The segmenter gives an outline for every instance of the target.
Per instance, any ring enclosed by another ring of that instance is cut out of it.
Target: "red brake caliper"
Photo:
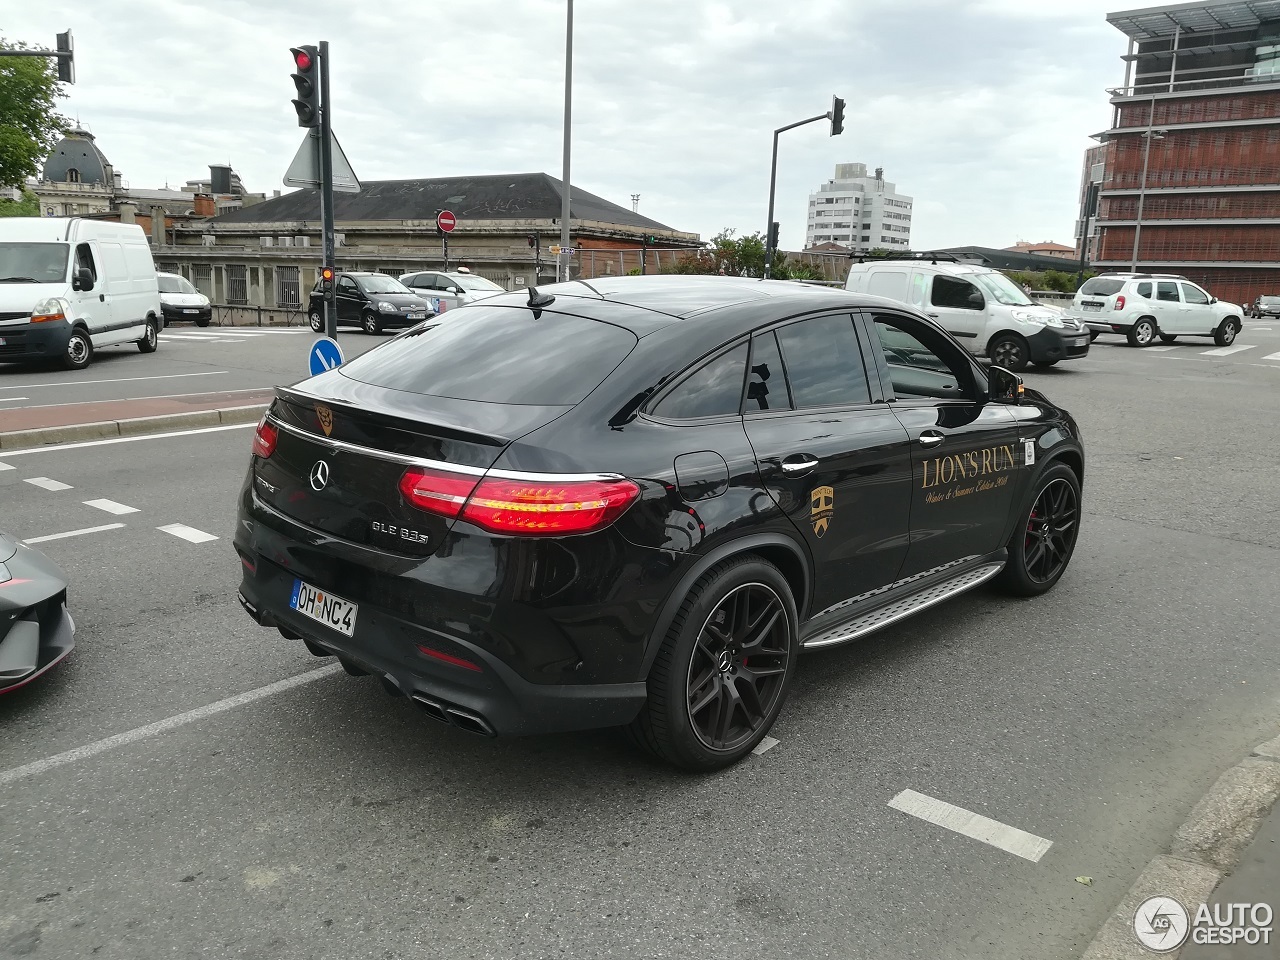
[[[1024,549],[1030,546],[1035,532],[1035,522],[1037,519],[1037,512],[1033,509],[1030,515],[1026,532],[1026,538],[1024,544]]]

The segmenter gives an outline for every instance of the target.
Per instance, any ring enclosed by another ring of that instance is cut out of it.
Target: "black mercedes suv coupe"
[[[1022,597],[1051,589],[1067,568],[1079,529],[1083,450],[1073,418],[1007,371],[983,367],[929,318],[890,300],[800,284],[717,277],[663,276],[581,280],[488,299],[412,329],[333,370],[278,392],[256,433],[234,540],[244,571],[239,600],[254,619],[413,700],[435,718],[487,736],[626,726],[640,745],[686,770],[715,770],[743,757],[763,739],[781,709],[801,651],[850,641],[989,580]]]

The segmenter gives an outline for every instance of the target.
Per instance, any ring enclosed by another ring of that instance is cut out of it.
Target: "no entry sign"
[[[437,224],[439,229],[446,233],[452,232],[456,225],[456,217],[451,211],[443,210],[437,216]]]

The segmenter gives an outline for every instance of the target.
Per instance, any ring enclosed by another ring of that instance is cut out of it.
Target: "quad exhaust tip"
[[[496,732],[485,718],[473,712],[449,703],[443,702],[416,692],[412,698],[425,713],[433,719],[455,726],[465,731],[489,737],[496,737]]]

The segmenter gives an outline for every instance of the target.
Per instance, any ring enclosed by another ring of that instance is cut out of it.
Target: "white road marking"
[[[12,470],[17,469],[11,465],[6,463],[0,462],[0,471]]]
[[[5,451],[5,456],[11,458],[18,456],[81,449],[113,444],[170,438],[257,427],[255,422],[219,426],[150,434],[142,434],[134,436],[110,438],[99,440],[49,445],[41,447]]]
[[[180,523],[175,523],[157,527],[157,529],[193,543],[201,543],[218,540],[219,537]]]
[[[1161,346],[1150,346],[1144,349],[1150,352],[1162,352],[1177,349],[1176,345],[1163,345]]]
[[[751,751],[753,755],[760,756],[778,744],[779,740],[769,736],[765,736],[759,744]]]
[[[26,478],[25,482],[49,491],[59,491],[68,489],[72,489],[72,485],[68,484],[45,477],[36,477],[32,478]]]
[[[47,542],[116,529],[122,528],[126,525],[121,522],[76,530],[62,533],[29,538],[21,542],[29,545]]]
[[[1033,862],[1039,862],[1053,842],[965,809],[908,789],[901,792],[889,801],[889,806],[907,814],[985,843]]]
[[[12,402],[24,400],[28,400],[28,397],[6,397],[4,398],[0,398],[0,402]]]
[[[1268,361],[1280,361],[1280,352],[1273,354],[1262,357],[1261,359]]]
[[[1246,350],[1253,349],[1257,345],[1239,344],[1235,344],[1230,346],[1222,347],[1205,351],[1201,351],[1201,355],[1208,356],[1225,356]]]
[[[206,371],[169,375],[160,375],[124,378],[100,380],[71,381],[48,383],[29,383],[22,386],[8,387],[0,387],[0,390],[13,390],[49,387],[62,388],[109,383],[129,382],[216,375],[223,375],[229,371]]]
[[[109,499],[97,499],[83,502],[85,505],[93,507],[115,515],[123,515],[138,512],[140,512],[139,508],[128,506]]]
[[[0,786],[43,773],[59,766],[79,761],[121,747],[171,731],[180,727],[332,675],[342,669],[337,663],[313,670],[140,727],[36,761],[0,772]]]
[[[144,395],[118,399],[132,400],[155,399],[167,399],[205,396],[209,394],[198,393],[190,393],[159,395]],[[54,408],[68,406],[80,406],[86,403],[107,402],[116,402],[114,401],[70,401],[65,403],[35,404],[23,409],[29,410]],[[268,387],[257,387],[255,388],[243,388],[232,390],[217,391],[218,396],[239,393],[259,393],[272,388]]]

